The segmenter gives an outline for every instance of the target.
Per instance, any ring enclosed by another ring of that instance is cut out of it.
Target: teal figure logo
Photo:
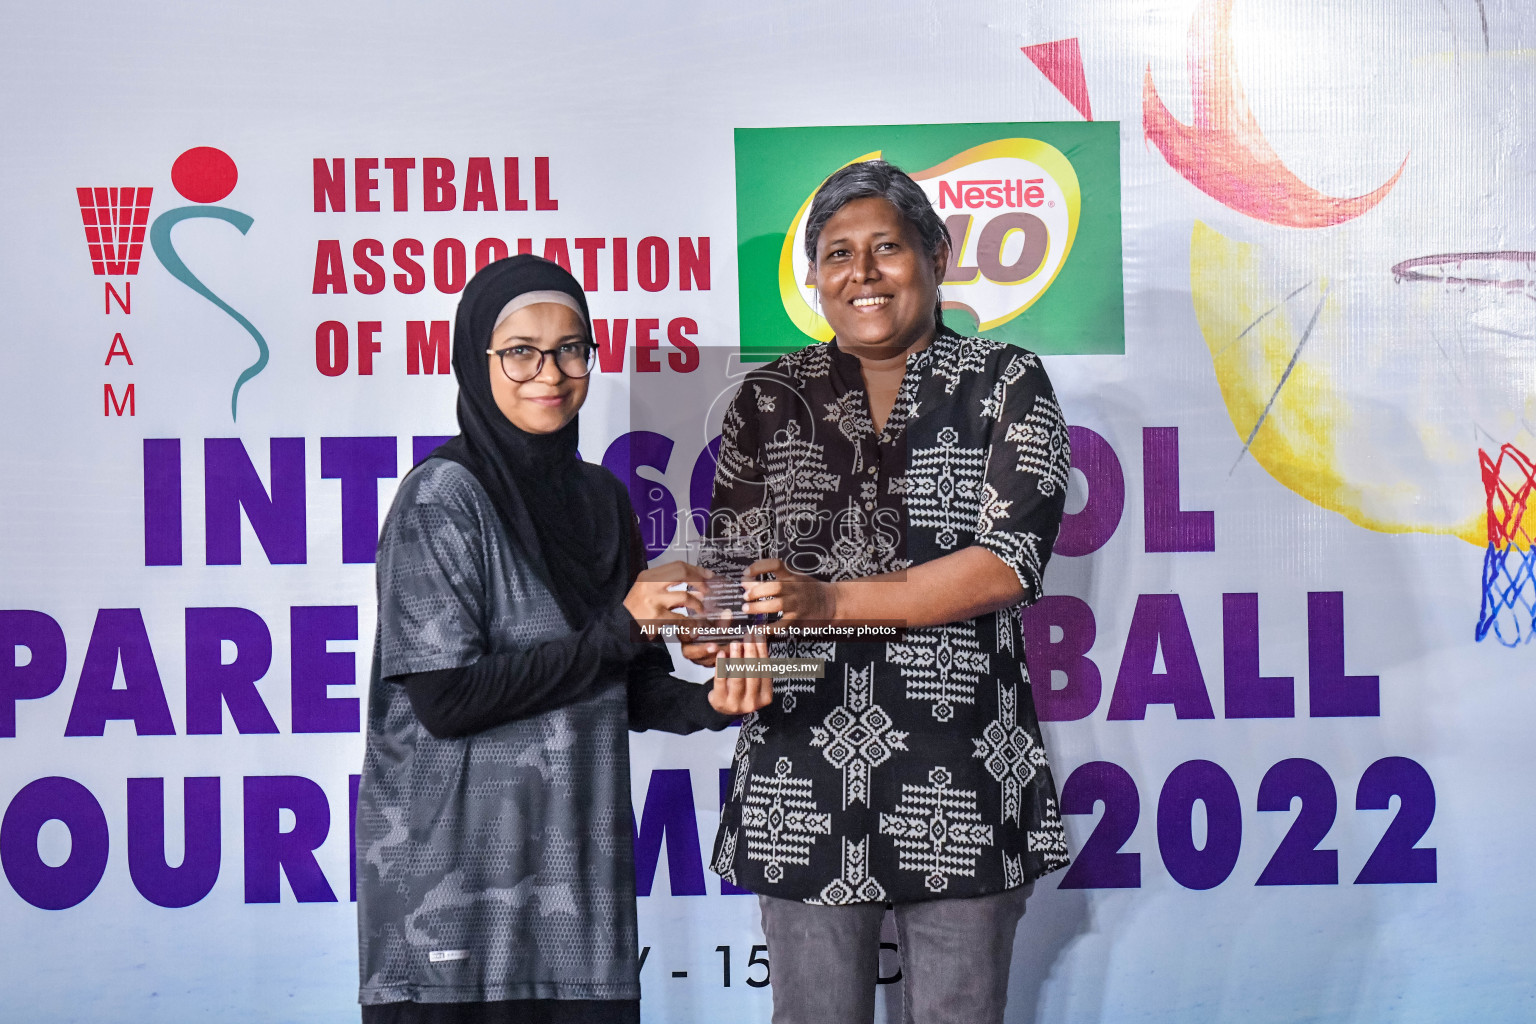
[[[269,362],[269,348],[262,335],[248,319],[215,294],[187,267],[175,249],[171,236],[173,226],[185,220],[203,218],[222,220],[234,226],[244,236],[253,223],[253,218],[242,212],[213,204],[225,198],[235,186],[239,174],[234,161],[222,150],[205,146],[189,149],[177,158],[172,167],[172,183],[180,195],[198,205],[176,208],[159,215],[151,224],[149,235],[152,249],[159,261],[172,276],[225,312],[250,334],[257,346],[258,358],[238,376],[231,397],[232,419],[237,420],[238,398],[242,386],[261,372]]]

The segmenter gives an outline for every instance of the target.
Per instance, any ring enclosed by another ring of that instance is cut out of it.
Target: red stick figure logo
[[[238,397],[241,387],[264,369],[269,360],[269,349],[262,335],[250,321],[209,289],[185,264],[177,252],[171,238],[171,229],[183,220],[203,218],[223,220],[245,235],[253,223],[253,218],[243,212],[211,204],[223,199],[234,189],[239,174],[234,161],[223,151],[210,147],[195,147],[179,155],[172,168],[172,183],[181,195],[197,205],[170,210],[158,216],[150,227],[150,242],[156,257],[174,277],[222,310],[248,332],[257,345],[257,359],[238,376],[231,397],[232,419],[237,419]]]

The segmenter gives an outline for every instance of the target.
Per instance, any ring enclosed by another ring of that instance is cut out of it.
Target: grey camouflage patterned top
[[[458,739],[436,739],[418,722],[404,688],[388,677],[465,666],[486,655],[565,636],[571,632],[528,556],[506,532],[488,497],[473,476],[457,463],[431,458],[404,479],[383,529],[378,552],[379,616],[369,702],[366,754],[358,798],[356,850],[362,1004],[433,1003],[538,999],[639,999],[629,796],[626,679],[622,671],[575,703]],[[617,501],[624,500],[622,485],[610,477]]]

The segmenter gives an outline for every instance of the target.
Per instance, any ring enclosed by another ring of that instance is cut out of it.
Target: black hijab
[[[578,417],[551,434],[532,434],[514,426],[496,406],[489,377],[488,350],[497,316],[510,300],[530,291],[559,291],[572,297],[580,307],[590,338],[590,318],[582,289],[572,275],[557,264],[527,253],[489,263],[468,282],[457,309],[453,341],[453,366],[459,389],[456,413],[461,432],[433,453],[462,465],[474,475],[489,496],[510,536],[532,559],[572,628],[580,628],[621,598],[630,576],[631,513],[621,486],[603,469],[585,464],[577,457]]]

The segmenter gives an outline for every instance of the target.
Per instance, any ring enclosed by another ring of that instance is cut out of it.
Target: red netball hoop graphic
[[[1536,632],[1536,548],[1533,544],[1532,530],[1536,525],[1536,513],[1530,509],[1536,493],[1536,463],[1514,446],[1505,444],[1495,458],[1479,451],[1482,476],[1487,495],[1488,544],[1484,561],[1482,605],[1475,638],[1480,642],[1491,630],[1502,645],[1513,647],[1528,642]]]
[[[152,193],[151,187],[111,187],[85,188],[76,189],[90,252],[94,274],[100,276],[130,276],[138,273]]]

